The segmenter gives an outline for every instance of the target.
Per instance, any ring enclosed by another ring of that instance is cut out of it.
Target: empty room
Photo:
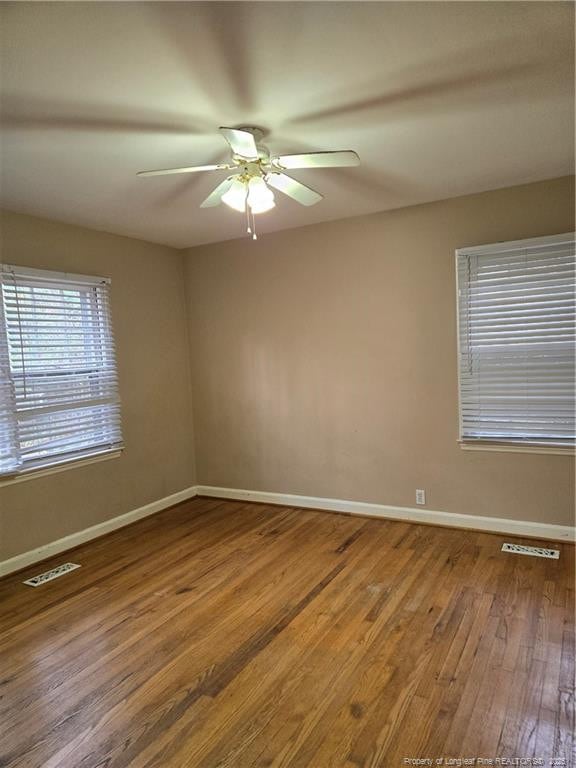
[[[574,623],[576,298],[574,4],[570,2],[140,2],[0,2],[0,767],[5,768],[401,768],[405,766],[537,766],[575,768],[575,636]]]

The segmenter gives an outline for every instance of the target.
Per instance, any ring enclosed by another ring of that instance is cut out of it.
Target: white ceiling
[[[259,217],[260,231],[272,231],[573,173],[574,89],[573,85],[574,9],[572,3],[540,2],[283,2],[37,3],[3,3],[2,104],[3,137],[0,205],[10,209],[179,247],[243,236],[242,216],[224,206],[200,210],[199,203],[223,177],[223,173],[136,178],[136,171],[226,160],[227,148],[217,131],[218,125],[254,124],[269,130],[267,144],[274,153],[337,149],[356,149],[363,164],[358,168],[297,171],[293,175],[321,192],[326,200],[307,209],[282,196],[274,210]]]

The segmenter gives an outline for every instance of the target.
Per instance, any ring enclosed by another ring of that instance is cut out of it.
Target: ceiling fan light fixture
[[[249,207],[253,215],[264,213],[271,210],[276,206],[274,200],[268,201],[270,202],[264,203],[254,204]]]
[[[274,193],[267,185],[262,177],[254,177],[250,179],[248,186],[248,194],[247,201],[252,214],[256,214],[263,213],[270,210],[275,207]]]
[[[259,143],[264,134],[262,130],[252,126],[228,127],[222,126],[220,131],[231,152],[231,160],[215,165],[190,166],[139,172],[138,176],[149,176],[166,175],[204,171],[231,171],[232,175],[220,182],[199,206],[205,209],[214,207],[223,202],[232,209],[246,215],[247,232],[257,239],[255,214],[261,214],[275,207],[274,189],[291,198],[302,206],[311,206],[323,200],[322,194],[282,172],[286,169],[334,168],[359,165],[360,159],[354,150],[336,150],[312,152],[301,154],[271,156],[269,149]]]
[[[231,208],[240,212],[244,212],[246,208],[247,189],[247,185],[243,182],[239,180],[235,180],[225,194],[221,198],[222,201]]]

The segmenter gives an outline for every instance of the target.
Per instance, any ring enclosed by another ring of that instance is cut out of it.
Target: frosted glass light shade
[[[275,207],[274,196],[273,192],[266,184],[263,178],[259,177],[251,178],[248,187],[248,194],[247,201],[252,213],[255,214],[263,213]]]
[[[244,212],[246,207],[247,188],[245,183],[238,180],[235,180],[227,192],[222,196],[221,200],[231,208],[240,212]]]

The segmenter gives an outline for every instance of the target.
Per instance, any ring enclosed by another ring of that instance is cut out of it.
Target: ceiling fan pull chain
[[[250,224],[250,209],[248,205],[246,203],[246,209],[247,229],[247,233],[251,235],[252,231]]]
[[[256,226],[256,221],[254,213],[252,213],[252,223],[253,233],[252,238],[253,240],[257,240]]]

